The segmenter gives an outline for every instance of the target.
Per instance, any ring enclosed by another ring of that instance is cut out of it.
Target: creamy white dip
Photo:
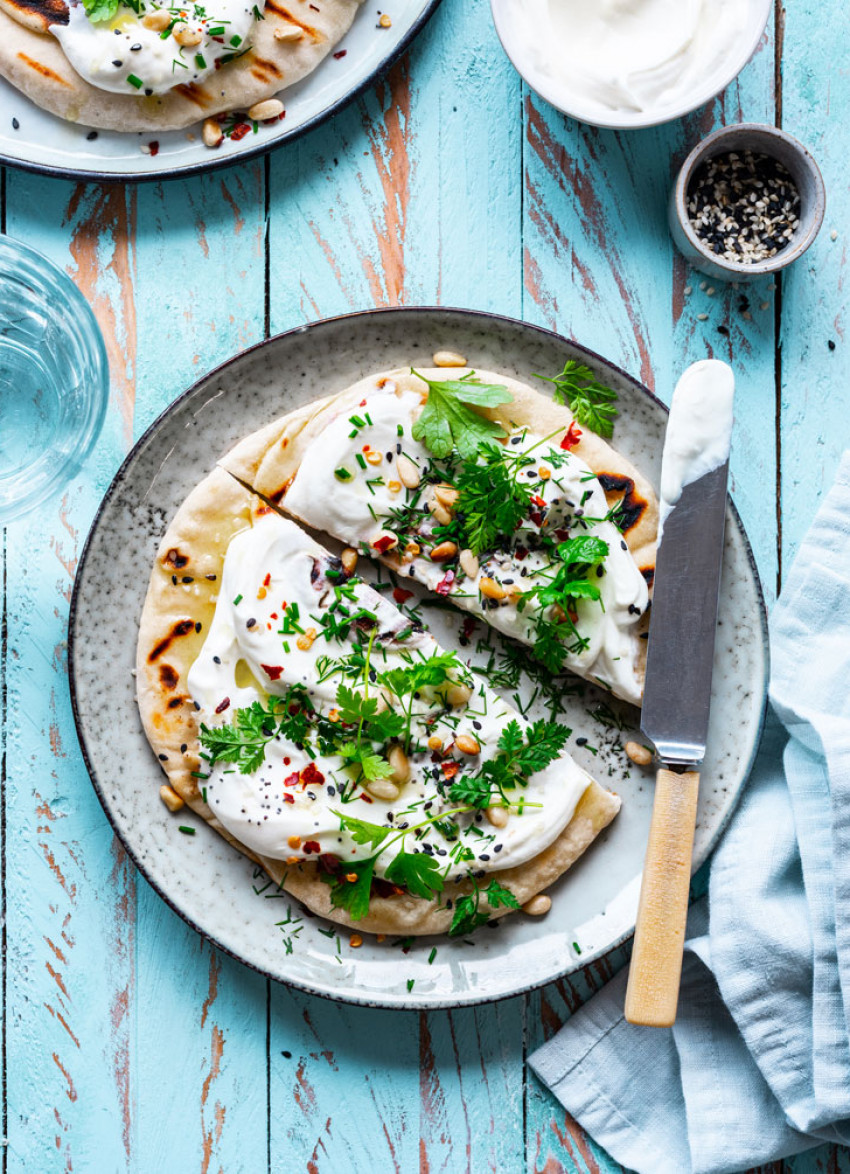
[[[332,671],[365,646],[352,625],[348,634],[325,637],[345,614],[360,615],[365,629],[377,631],[368,662],[375,674],[416,663],[440,651],[434,640],[374,589],[342,572],[339,563],[292,522],[271,514],[232,539],[226,557],[214,619],[188,679],[190,693],[200,709],[199,720],[210,727],[233,723],[235,712],[269,696],[285,696],[292,686],[303,686],[316,712],[333,719],[340,680],[374,697],[378,684]],[[327,853],[346,861],[371,855],[374,849],[357,843],[341,827],[338,813],[402,831],[458,806],[447,797],[447,781],[477,770],[497,753],[496,743],[509,720],[516,719],[524,730],[528,724],[493,692],[475,682],[467,667],[457,660],[452,680],[473,686],[468,703],[451,707],[440,689],[422,688],[411,701],[410,777],[393,802],[370,796],[361,785],[352,786],[352,769],[340,755],[321,752],[311,737],[301,747],[280,739],[269,742],[260,768],[248,775],[221,761],[200,781],[212,813],[239,841],[261,855],[279,859],[314,859]],[[514,800],[505,828],[492,827],[482,812],[450,816],[460,833],[455,839],[430,823],[417,838],[405,837],[405,851],[426,851],[444,866],[450,879],[520,865],[545,849],[567,825],[590,779],[565,753],[510,794]],[[464,733],[479,742],[480,755],[463,755],[454,745]],[[380,856],[376,871],[382,875],[402,844],[400,840]],[[441,738],[444,748],[437,754],[426,746],[428,736]],[[308,648],[299,646],[297,633],[318,633]],[[391,695],[390,709],[399,704]]]
[[[81,3],[70,3],[68,25],[54,25],[49,29],[59,41],[71,65],[82,78],[97,88],[121,94],[149,95],[166,92],[178,85],[201,82],[248,47],[258,8],[244,0],[211,0],[204,4],[191,2],[179,8],[149,3],[140,4],[138,13],[122,3],[114,19],[93,22]],[[165,29],[159,31],[144,25],[144,16],[162,11],[171,18]],[[174,31],[182,28],[201,33],[198,44],[183,46],[174,38]]]
[[[517,67],[551,102],[593,122],[627,124],[630,117],[651,114],[662,120],[693,100],[705,100],[725,83],[730,71],[730,62],[749,48],[765,6],[757,0],[524,0],[499,0],[495,12],[500,35]]]
[[[594,579],[602,599],[580,599],[575,603],[576,625],[586,645],[581,651],[567,652],[563,666],[606,685],[620,697],[638,704],[642,689],[636,674],[635,628],[648,604],[648,588],[618,528],[608,519],[609,509],[601,484],[582,459],[560,447],[563,434],[546,440],[525,430],[516,431],[504,448],[514,456],[526,453],[535,458],[522,474],[534,484],[539,507],[500,548],[479,557],[476,575],[465,575],[456,564],[431,561],[425,542],[419,555],[405,560],[400,573],[421,582],[505,634],[531,645],[540,609],[535,602],[520,603],[520,594],[545,580],[553,566],[551,554],[539,546],[541,533],[556,533],[561,539],[589,533],[607,543],[608,554]],[[306,449],[297,474],[280,504],[295,516],[374,556],[381,554],[381,537],[393,532],[394,512],[409,504],[417,508],[425,537],[435,528],[426,508],[428,492],[404,489],[397,472],[399,455],[405,455],[422,471],[441,466],[412,435],[413,424],[421,409],[421,391],[405,388],[401,380],[369,393],[357,410],[340,413]],[[498,604],[482,595],[482,581],[493,578],[508,592]],[[365,424],[361,429],[352,424],[352,415]],[[368,463],[363,455],[364,444],[372,456]]]
[[[660,512],[662,525],[686,486],[725,463],[729,459],[733,424],[734,374],[729,364],[716,360],[702,360],[690,366],[682,375],[674,391],[666,433],[662,463]]]

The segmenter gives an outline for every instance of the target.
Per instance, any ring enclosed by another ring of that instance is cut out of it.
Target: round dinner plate
[[[544,919],[515,914],[484,928],[468,941],[439,937],[378,942],[367,934],[359,950],[349,946],[349,932],[309,914],[188,809],[172,817],[157,795],[164,777],[143,733],[135,701],[134,663],[138,623],[159,539],[181,502],[233,443],[285,412],[382,369],[424,364],[436,349],[460,351],[471,365],[528,380],[534,372],[557,374],[568,357],[584,360],[619,396],[614,444],[658,485],[667,409],[643,387],[606,360],[548,331],[494,315],[459,310],[398,308],[349,315],[298,328],[247,350],[203,378],[174,402],[140,439],[118,472],[95,518],[77,572],[70,618],[70,679],[77,730],[93,784],[112,824],[141,873],[174,910],[218,946],[266,975],[318,994],[361,1004],[422,1009],[480,1003],[517,994],[576,971],[626,939],[633,930],[653,794],[652,776],[631,766],[621,747],[636,727],[637,711],[565,676],[562,721],[574,730],[567,748],[600,782],[621,794],[624,807],[610,828],[552,889],[553,907]],[[765,704],[768,657],[765,610],[752,554],[739,517],[729,505],[708,756],[702,778],[694,862],[703,863],[719,837],[749,771],[758,743]],[[423,607],[423,619],[443,645],[458,647],[458,616],[451,610]],[[180,825],[196,828],[195,835],[180,834]],[[467,658],[477,641],[459,650]]]
[[[92,128],[63,120],[38,107],[7,81],[0,77],[0,162],[45,174],[83,180],[149,180],[186,175],[228,165],[259,154],[301,134],[330,117],[393,64],[436,9],[441,0],[365,0],[348,33],[327,58],[305,79],[281,92],[286,111],[284,119],[271,127],[262,125],[253,133],[238,141],[225,139],[217,150],[205,147],[200,137],[201,124],[175,131],[133,133],[99,130],[92,139]],[[377,23],[382,12],[390,16],[392,23],[386,30]],[[150,142],[156,142],[156,154],[150,154]]]

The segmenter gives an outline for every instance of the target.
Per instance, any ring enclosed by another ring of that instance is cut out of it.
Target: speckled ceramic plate
[[[273,127],[260,126],[257,132],[237,141],[227,140],[215,151],[202,145],[199,125],[188,129],[151,133],[123,133],[99,130],[93,137],[89,127],[73,124],[40,109],[4,79],[0,77],[0,162],[47,174],[87,180],[143,180],[186,175],[234,163],[266,151],[301,134],[330,117],[393,64],[435,10],[441,0],[365,0],[348,34],[318,68],[301,82],[282,92],[287,115]],[[390,15],[393,24],[387,29],[377,26],[380,13]],[[149,153],[152,140],[157,144],[156,154]]]
[[[633,929],[653,792],[652,778],[630,766],[621,748],[638,715],[572,678],[563,693],[564,722],[574,730],[568,749],[601,782],[622,794],[623,809],[610,829],[552,890],[553,910],[542,920],[516,914],[480,931],[470,943],[439,938],[379,943],[367,936],[361,949],[351,949],[348,933],[310,916],[193,814],[172,817],[157,796],[162,775],[140,727],[133,678],[137,624],[159,538],[181,502],[221,454],[244,435],[304,402],[381,369],[422,364],[437,348],[461,351],[473,365],[527,379],[532,372],[559,372],[566,357],[583,357],[620,396],[615,444],[657,483],[667,410],[647,390],[605,360],[545,330],[495,316],[449,309],[390,309],[327,320],[282,335],[234,357],[181,396],[146,432],[120,469],[98,512],[78,569],[70,620],[70,678],[78,732],[93,783],[115,830],[146,879],[179,914],[218,946],[271,977],[323,995],[363,1004],[424,1008],[478,1003],[516,994],[579,969],[628,937]],[[736,512],[730,504],[708,758],[702,776],[695,859],[701,865],[719,836],[748,773],[759,739],[766,691],[767,653],[765,611],[748,541]],[[422,616],[443,644],[457,646],[457,618],[446,610],[426,609]],[[194,837],[179,833],[179,824],[196,826]],[[500,676],[510,695],[515,685]]]

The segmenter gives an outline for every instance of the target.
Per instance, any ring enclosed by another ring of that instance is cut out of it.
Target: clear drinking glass
[[[100,432],[107,404],[109,381],[107,356],[102,336],[90,307],[68,276],[34,248],[0,235],[0,526],[34,508],[76,475]]]

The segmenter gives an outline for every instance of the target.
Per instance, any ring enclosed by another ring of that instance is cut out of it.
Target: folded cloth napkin
[[[673,1029],[638,1028],[624,1021],[625,970],[569,1020],[559,1033],[530,1057],[530,1065],[574,1117],[619,1163],[642,1174],[729,1174],[827,1142],[850,1144],[850,635],[850,457],[848,453],[802,547],[771,618],[771,704],[763,740],[748,786],[710,865],[708,896],[690,910],[678,1019]]]

